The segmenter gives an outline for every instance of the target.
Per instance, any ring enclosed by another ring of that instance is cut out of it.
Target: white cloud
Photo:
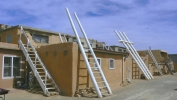
[[[118,39],[114,32],[115,29],[119,31],[124,31],[130,39],[134,44],[137,49],[147,49],[149,45],[155,48],[163,49],[171,53],[177,53],[177,52],[173,47],[177,46],[177,43],[174,42],[175,40],[177,29],[176,21],[177,13],[176,15],[177,10],[176,1],[174,0],[163,1],[159,0],[153,0],[145,2],[138,2],[135,0],[129,0],[125,1],[121,0],[96,0],[98,1],[92,0],[83,1],[79,0],[73,0],[61,1],[55,0],[45,1],[37,0],[39,1],[33,0],[16,0],[15,2],[10,0],[6,0],[0,3],[1,12],[0,14],[1,18],[0,21],[4,24],[14,25],[21,24],[28,26],[40,28],[55,31],[67,33],[74,35],[65,10],[65,7],[68,7],[73,18],[75,20],[72,12],[76,12],[89,38],[97,39],[108,44],[117,45]],[[91,14],[95,14],[94,16]]]

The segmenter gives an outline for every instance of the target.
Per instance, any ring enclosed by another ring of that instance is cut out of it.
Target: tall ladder
[[[118,33],[115,29],[115,32],[119,38],[121,43],[123,43],[123,44],[131,55],[141,70],[145,76],[148,80],[153,79],[154,79],[152,75],[148,69],[147,68],[143,61],[135,49],[132,44],[134,43],[132,42],[130,42],[130,41],[127,37],[124,32],[120,32]]]
[[[92,58],[88,58],[86,55],[86,52],[85,52],[82,44],[75,27],[69,12],[68,8],[66,8],[67,13],[72,27],[74,32],[77,39],[77,44],[78,42],[79,47],[84,59],[86,66],[88,70],[88,72],[90,76],[95,89],[98,97],[101,98],[103,97],[101,96],[112,95],[112,92],[110,88],[104,75],[99,63],[98,62],[93,50],[91,46],[84,30],[82,27],[80,22],[75,12],[74,14],[76,19],[83,34],[85,39],[88,46],[88,51],[90,51],[90,56],[92,56]],[[100,86],[100,84],[104,84],[104,86]],[[106,89],[106,91],[102,91],[102,89]],[[95,62],[88,62],[92,60]],[[97,72],[94,71],[97,70]]]
[[[148,52],[152,59],[154,63],[160,74],[160,75],[164,75],[163,74],[155,58],[151,51],[151,47],[149,47]]]
[[[21,26],[21,31],[19,41],[18,40],[19,45],[23,52],[33,72],[41,87],[45,95],[48,96],[52,95],[59,94],[60,91],[58,87],[52,78],[42,61],[37,53],[36,49],[35,48],[28,38],[27,34],[23,29]],[[23,44],[21,37],[23,33],[25,38],[26,38],[27,42],[27,44]]]

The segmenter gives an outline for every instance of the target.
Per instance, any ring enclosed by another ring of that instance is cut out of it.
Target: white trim
[[[15,57],[19,57],[20,59],[20,70],[22,67],[22,65],[21,60],[22,62],[22,57],[21,56],[7,55],[3,55],[2,66],[2,79],[10,79],[14,78],[13,73],[13,58]],[[12,58],[11,61],[12,65],[11,66],[11,77],[4,77],[4,57],[11,57]],[[20,72],[20,76],[16,76],[16,78],[21,78],[21,71]]]
[[[100,68],[101,66],[101,58],[97,58],[97,61],[99,59],[98,63],[100,64]],[[95,65],[97,64],[96,63],[95,62],[94,67],[99,67]],[[96,68],[94,68],[94,70],[99,70]]]
[[[109,58],[109,69],[114,69],[115,67],[115,60],[113,58]],[[110,64],[111,66],[110,61],[113,60],[113,68],[110,66]]]

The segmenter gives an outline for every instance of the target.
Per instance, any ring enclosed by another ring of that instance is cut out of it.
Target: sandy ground
[[[175,75],[168,75],[158,76],[154,77],[155,79],[149,81],[145,80],[132,80],[132,84],[129,85],[124,87],[119,87],[114,89],[113,92],[114,95],[108,97],[100,98],[93,98],[79,97],[81,98],[75,97],[69,97],[58,95],[56,96],[46,97],[40,94],[36,94],[30,93],[24,90],[10,89],[10,91],[6,96],[6,100],[96,100],[100,99],[110,100],[177,100],[177,73],[173,74]]]

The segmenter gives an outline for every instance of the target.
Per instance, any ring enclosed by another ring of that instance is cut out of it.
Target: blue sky
[[[74,34],[65,10],[65,7],[68,7],[73,18],[75,20],[72,12],[76,12],[89,38],[98,40],[100,42],[106,42],[107,45],[118,45],[123,46],[117,41],[119,40],[113,30],[121,31],[125,32],[131,41],[134,42],[134,45],[137,50],[143,50],[148,49],[149,45],[153,49],[159,49],[167,51],[170,54],[177,54],[177,5],[176,7],[177,1],[175,0],[115,0],[56,0],[4,0],[0,2],[0,23],[14,26],[15,25],[21,25],[59,32],[61,32],[69,34],[74,35]],[[82,36],[80,32],[79,35]],[[77,23],[74,24],[77,25]]]

